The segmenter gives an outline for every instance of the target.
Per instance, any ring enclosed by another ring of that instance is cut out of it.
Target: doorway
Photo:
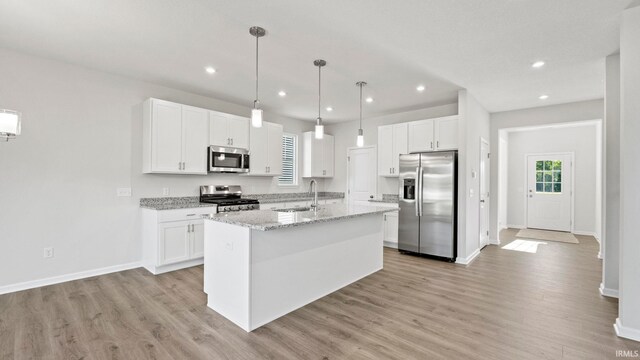
[[[490,147],[488,141],[481,137],[480,142],[480,157],[479,174],[480,178],[479,195],[479,211],[480,249],[489,244],[490,216],[489,210],[490,208],[490,200],[489,196],[490,182]]]
[[[573,154],[569,153],[558,153],[556,154],[547,154],[527,155],[527,185],[526,189],[527,203],[527,228],[572,232],[572,218],[573,208],[572,204]]]
[[[368,200],[375,197],[377,190],[377,155],[375,146],[366,146],[368,147],[349,148],[348,151],[347,197],[349,204],[369,204]]]

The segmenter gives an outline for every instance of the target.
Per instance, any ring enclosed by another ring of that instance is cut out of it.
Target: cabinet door
[[[209,135],[209,145],[224,146],[230,146],[229,125],[229,120],[226,114],[220,113],[213,111],[209,111],[210,132]]]
[[[181,168],[182,156],[182,113],[181,105],[164,101],[153,100],[152,105],[152,131],[151,146],[152,172],[170,172],[179,173]]]
[[[435,130],[436,148],[439,150],[453,150],[458,148],[458,118],[454,116],[437,119],[435,119]]]
[[[190,256],[190,246],[188,226],[191,223],[187,221],[179,221],[175,222],[159,223],[159,254],[158,265],[165,265],[188,260]]]
[[[249,133],[250,119],[242,117],[234,116],[229,119],[229,136],[231,139],[231,145],[232,147],[248,149],[249,147]]]
[[[268,123],[264,123],[268,131],[268,146],[267,150],[268,156],[268,166],[269,168],[268,175],[275,176],[281,175],[282,171],[282,143],[283,127],[278,124]]]
[[[398,176],[399,170],[399,154],[408,154],[408,127],[406,123],[399,124],[393,125],[393,133],[392,174],[394,176]]]
[[[263,126],[259,128],[250,127],[250,171],[249,175],[267,175],[267,170],[269,158],[268,155],[268,125],[263,122]]]
[[[335,150],[334,146],[335,142],[334,136],[325,134],[323,140],[323,177],[334,177]]]
[[[434,120],[422,120],[408,123],[408,152],[420,152],[433,151],[435,150],[434,129]]]
[[[204,255],[204,225],[203,220],[199,221],[195,221],[191,222],[192,231],[190,234],[191,245],[190,254],[190,259],[202,258]]]
[[[183,155],[182,160],[184,164],[183,172],[198,174],[207,174],[207,150],[209,139],[209,126],[208,111],[203,109],[185,106],[183,106],[182,113],[182,123],[183,141],[182,139]]]
[[[392,174],[393,160],[393,125],[387,125],[383,126],[378,126],[378,176],[389,176]]]
[[[397,243],[398,241],[398,212],[385,213],[384,234],[384,242]]]

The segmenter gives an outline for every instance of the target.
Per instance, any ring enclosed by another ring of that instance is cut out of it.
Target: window
[[[278,184],[282,186],[295,186],[298,184],[297,169],[297,136],[292,134],[283,134],[282,141],[282,174],[278,180]]]
[[[556,160],[545,160],[543,161],[536,161],[536,193],[562,193],[562,161]]]

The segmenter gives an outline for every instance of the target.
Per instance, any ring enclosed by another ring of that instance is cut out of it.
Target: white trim
[[[509,228],[512,229],[526,229],[526,226],[522,225],[508,224],[507,224],[506,228],[509,229]]]
[[[619,291],[615,289],[611,289],[605,288],[603,283],[601,283],[599,289],[600,295],[608,297],[617,298],[619,298]]]
[[[467,265],[471,263],[480,253],[480,249],[476,249],[472,254],[465,258],[457,257],[456,261],[454,261],[458,264]]]
[[[490,237],[489,241],[489,245],[500,245],[501,243],[499,239],[491,239]]]
[[[383,241],[383,246],[386,247],[396,249],[398,248],[398,244],[397,242]]]
[[[176,263],[166,265],[156,266],[154,265],[144,266],[146,270],[155,275],[186,268],[197,266],[204,264],[204,257],[183,261]]]
[[[0,287],[0,295],[40,287],[91,277],[142,267],[141,261],[134,262],[118,265],[83,271],[64,275],[57,276],[36,280],[28,281],[20,283],[8,285]]]
[[[640,329],[636,329],[623,326],[621,323],[620,318],[617,318],[614,327],[617,336],[637,341],[640,341]]]

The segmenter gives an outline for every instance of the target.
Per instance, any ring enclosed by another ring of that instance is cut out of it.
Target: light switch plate
[[[117,196],[120,197],[130,197],[132,196],[132,192],[131,188],[117,188]]]

